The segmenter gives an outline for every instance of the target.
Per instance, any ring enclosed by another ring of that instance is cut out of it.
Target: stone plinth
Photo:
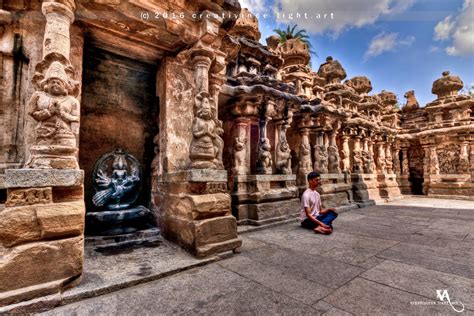
[[[7,199],[4,210],[0,210],[0,281],[0,306],[36,297],[59,292],[79,282],[82,275],[84,244],[84,223],[85,207],[83,199],[83,170],[65,170],[47,169],[43,170],[25,169],[17,170],[6,170],[5,182],[7,189]]]
[[[425,177],[425,181],[429,181],[426,186],[427,190],[427,195],[431,197],[465,199],[470,200],[474,200],[474,183],[471,179],[471,174],[442,174],[440,175],[432,175]]]
[[[353,199],[351,189],[352,189],[352,185],[349,179],[343,174],[321,174],[321,185],[317,189],[321,196],[323,208],[337,207],[339,209],[350,209],[357,208],[357,205],[353,203]]]
[[[377,177],[379,194],[383,201],[389,201],[399,199],[402,197],[400,189],[398,185],[397,178],[396,174],[378,174]]]
[[[409,180],[409,175],[401,175],[398,177],[398,181],[401,193],[404,195],[407,195],[412,194],[412,184]]]
[[[263,225],[287,219],[297,215],[299,210],[298,188],[296,186],[296,175],[239,175],[234,178],[234,191],[232,194],[232,211],[234,215],[238,220],[239,224],[243,225],[247,224],[252,225]]]
[[[177,243],[198,257],[203,257],[230,250],[240,247],[242,242],[237,235],[237,222],[231,213],[231,199],[227,191],[227,172],[223,170],[217,170],[191,169],[191,170],[165,174],[157,186],[158,190],[154,195],[154,202],[161,207],[155,209],[161,231],[164,237]]]
[[[377,185],[377,180],[375,174],[367,174],[357,173],[355,174],[351,174],[352,185],[354,202],[361,206],[373,205],[376,201],[380,201],[381,199]]]

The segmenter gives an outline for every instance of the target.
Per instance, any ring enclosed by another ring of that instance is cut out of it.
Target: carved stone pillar
[[[343,135],[342,138],[342,148],[341,152],[342,158],[342,172],[349,173],[350,173],[350,153],[349,142],[350,136],[346,135]]]
[[[368,151],[369,161],[368,166],[367,173],[372,173],[376,172],[376,167],[374,151],[374,143],[372,139],[369,139],[367,145],[368,143]]]
[[[354,138],[354,145],[352,159],[352,164],[353,168],[352,169],[354,173],[362,173],[363,171],[363,165],[361,149],[361,136],[357,134]]]
[[[234,137],[233,152],[234,156],[233,169],[233,174],[238,175],[248,174],[250,169],[249,162],[249,145],[247,129],[248,129],[249,120],[245,118],[239,118],[236,123],[234,127]]]
[[[391,150],[392,144],[389,142],[388,141],[385,145],[385,154],[386,166],[386,170],[387,174],[392,174],[393,172],[393,163],[392,159],[393,159]]]
[[[290,126],[291,118],[284,120],[277,125],[277,129],[278,133],[277,137],[278,141],[276,153],[276,167],[277,173],[284,174],[292,174],[291,165],[291,150],[288,143],[286,135],[287,130]]]
[[[468,154],[469,146],[469,142],[462,142],[460,148],[460,152],[458,169],[458,173],[465,174],[470,172],[470,168],[469,153]]]
[[[300,131],[301,138],[301,142],[299,152],[298,180],[298,185],[306,185],[306,175],[312,171],[311,150],[311,146],[309,140],[309,128],[302,128]]]
[[[85,210],[83,190],[84,173],[79,168],[77,160],[77,142],[79,127],[80,104],[76,98],[79,93],[79,83],[74,80],[74,70],[70,62],[70,26],[74,18],[74,0],[57,2],[44,1],[42,5],[42,11],[46,19],[42,59],[35,67],[35,73],[31,80],[35,88],[28,105],[29,115],[35,120],[34,141],[28,146],[29,160],[24,169],[6,169],[5,174],[5,186],[7,190],[7,200],[0,216],[0,276],[2,291],[0,298],[0,306],[36,297],[58,293],[80,282],[82,278],[84,246],[84,224]]]
[[[327,148],[325,144],[325,140],[324,131],[318,131],[316,139],[316,143],[314,147],[314,156],[315,158],[314,165],[313,169],[318,172],[322,174],[328,173],[328,159]]]
[[[257,172],[259,174],[272,174],[272,165],[273,163],[271,153],[271,146],[270,141],[267,136],[267,128],[268,118],[264,115],[259,118],[259,142],[258,147]]]
[[[396,175],[400,175],[401,173],[400,159],[399,158],[400,148],[398,144],[395,144],[393,148],[393,159],[392,157],[393,165],[393,171]]]
[[[377,154],[377,165],[378,173],[383,175],[387,173],[386,170],[386,163],[385,150],[385,146],[384,142],[380,142],[378,143],[377,144],[378,149]]]
[[[402,174],[408,176],[409,174],[409,165],[408,154],[408,150],[405,148],[403,148],[402,151]]]
[[[438,156],[436,150],[436,146],[431,146],[429,149],[429,168],[430,166],[429,173],[432,174],[439,175],[440,171],[438,159]]]
[[[337,174],[341,172],[340,165],[340,161],[339,152],[336,140],[337,132],[333,130],[329,137],[328,156],[328,172],[331,173]]]
[[[67,0],[60,2],[55,2],[45,1],[42,5],[42,11],[46,18],[46,22],[43,45],[43,56],[46,56],[52,53],[56,53],[62,55],[68,60],[70,56],[70,25],[74,20],[75,0]]]

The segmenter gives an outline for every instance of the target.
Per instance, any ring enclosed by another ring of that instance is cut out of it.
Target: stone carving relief
[[[234,165],[233,172],[236,174],[245,174],[247,170],[247,152],[246,148],[247,144],[247,138],[243,137],[235,137],[234,140]]]
[[[29,188],[27,189],[10,189],[7,200],[4,206],[11,207],[27,205],[40,204],[52,203],[52,192],[51,188]]]
[[[223,168],[222,161],[223,141],[220,135],[223,135],[222,122],[214,119],[211,103],[215,101],[210,97],[208,93],[203,91],[196,96],[196,114],[192,126],[192,130],[193,138],[191,143],[190,156],[192,160],[191,165],[194,168],[203,169],[201,168],[219,169]]]
[[[301,174],[305,175],[311,171],[312,170],[311,151],[311,147],[309,143],[308,136],[307,134],[303,134],[299,152],[299,174]]]
[[[257,173],[262,174],[272,174],[272,162],[271,151],[270,153],[271,147],[270,142],[268,138],[261,138],[258,147]]]
[[[118,149],[113,152],[105,154],[97,161],[93,174],[94,187],[96,192],[92,199],[94,205],[101,208],[103,207],[109,210],[121,210],[129,207],[137,200],[139,193],[138,186],[141,176],[141,172],[140,165],[137,159],[121,149]]]
[[[285,174],[292,174],[291,163],[291,150],[288,143],[286,136],[286,132],[290,125],[291,121],[291,115],[290,118],[282,124],[279,128],[280,129],[279,134],[279,143],[277,148],[276,157],[276,168],[278,173]]]
[[[322,145],[316,145],[314,149],[314,155],[315,159],[314,166],[314,170],[319,172],[322,173],[328,173],[328,154],[326,146]]]
[[[339,173],[341,172],[340,165],[340,160],[337,146],[331,144],[328,148],[328,172],[331,173]]]
[[[76,142],[77,128],[74,128],[73,123],[79,123],[79,116],[80,106],[76,97],[80,84],[72,79],[72,66],[63,66],[69,62],[59,56],[50,55],[50,58],[45,59],[37,65],[33,82],[37,89],[32,96],[28,104],[29,110],[28,114],[36,121],[34,142],[30,148],[30,158],[25,166],[32,168],[45,169],[49,168],[64,169],[77,169],[77,146]],[[58,58],[63,62],[57,61]]]
[[[458,167],[460,164],[460,146],[456,144],[452,143],[438,149],[432,148],[430,152],[430,159],[431,173],[453,174],[458,173]]]
[[[353,153],[353,172],[356,173],[362,173],[363,171],[363,162],[362,155],[361,151],[357,150],[356,149]]]

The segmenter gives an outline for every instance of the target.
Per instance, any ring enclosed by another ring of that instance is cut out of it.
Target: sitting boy
[[[315,233],[328,234],[332,233],[333,229],[332,222],[338,216],[334,208],[322,209],[320,194],[316,190],[321,180],[320,174],[316,172],[311,172],[307,175],[308,185],[308,189],[306,189],[301,198],[301,207],[300,212],[301,226],[305,228],[314,230]]]

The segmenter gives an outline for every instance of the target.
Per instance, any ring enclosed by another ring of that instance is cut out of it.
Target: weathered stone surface
[[[85,209],[84,202],[78,200],[77,202],[59,203],[40,205],[23,206],[10,208],[6,208],[0,212],[0,243],[5,247],[11,247],[18,244],[46,239],[62,237],[79,236],[83,234]]]
[[[53,198],[52,197],[52,189],[47,187],[48,188],[39,188],[17,189],[8,189],[7,198],[7,202],[6,200],[5,206],[10,207],[26,205],[37,204],[43,204],[52,203]]]
[[[5,186],[8,188],[17,188],[40,187],[53,187],[58,186],[62,187],[67,186],[81,186],[84,178],[84,170],[67,170],[45,169],[9,169],[5,171]]]
[[[0,285],[0,291],[8,291],[50,282],[54,280],[62,280],[66,278],[72,279],[80,276],[82,272],[84,246],[82,236],[52,241],[41,241],[18,246],[10,249],[3,249],[0,264],[0,278],[2,281]]]
[[[198,221],[194,222],[195,235],[196,241],[196,245],[201,246],[208,244],[215,243],[224,242],[224,241],[237,238],[237,225],[236,220],[233,216],[229,215],[215,218]]]
[[[229,215],[230,213],[231,200],[229,194],[217,193],[218,194],[195,195],[188,195],[187,198],[190,202],[190,210],[192,213],[193,219],[197,220],[207,218]]]

